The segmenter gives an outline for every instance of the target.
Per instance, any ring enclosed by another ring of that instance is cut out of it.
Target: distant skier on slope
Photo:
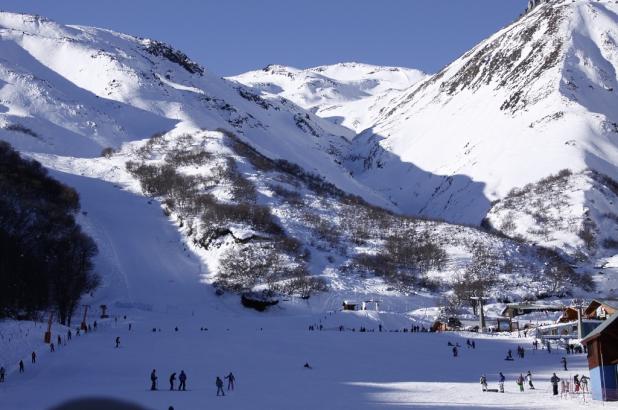
[[[149,390],[153,391],[157,390],[157,381],[158,377],[156,375],[156,369],[153,369],[150,376],[151,384],[151,389]]]
[[[223,388],[223,382],[221,378],[217,376],[216,379],[217,392],[217,396],[221,395],[219,394],[221,393],[224,397],[225,395]]]
[[[561,379],[555,374],[557,373],[553,373],[553,375],[550,380],[551,384],[552,384],[553,394],[555,396],[559,395],[558,390],[558,383],[559,383]]]
[[[452,349],[453,355],[454,357],[458,357],[458,350],[457,346],[454,346]]]
[[[118,335],[115,340],[115,345],[116,343],[115,347],[118,348],[119,348],[120,342],[120,338]]]
[[[482,375],[480,379],[480,383],[482,387],[482,391],[485,392],[489,389],[488,388],[487,379],[485,375]]]
[[[568,371],[567,366],[567,361],[566,357],[562,357],[561,360],[561,364],[563,365],[564,371]]]
[[[174,372],[170,375],[169,379],[170,387],[170,391],[173,391],[174,389],[174,385],[176,378],[176,373]]]
[[[228,383],[227,390],[234,390],[235,377],[231,371],[226,377],[224,378],[228,380]]]
[[[524,379],[523,374],[520,373],[520,376],[517,378],[516,383],[519,387],[519,390],[520,392],[524,392]]]
[[[36,352],[33,351],[31,355],[31,361],[34,365],[36,362],[36,356],[37,358]]]
[[[5,376],[5,369],[2,365],[2,367],[0,367],[0,382],[4,382]]]
[[[502,372],[499,372],[499,391],[502,393],[504,393],[504,389],[505,377]]]
[[[526,376],[526,381],[528,382],[529,388],[529,389],[534,390],[535,388],[532,381],[532,375],[530,370],[529,370]]]
[[[186,383],[187,377],[183,369],[181,372],[179,376],[179,385],[178,390],[186,391]]]
[[[19,365],[19,372],[21,373],[25,372],[25,368],[24,365],[23,360],[20,360]]]

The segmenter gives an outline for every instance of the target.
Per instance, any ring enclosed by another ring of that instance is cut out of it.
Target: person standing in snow
[[[174,389],[174,385],[176,378],[176,373],[174,372],[170,375],[169,379],[170,387],[170,391],[173,391]]]
[[[551,353],[551,343],[549,340],[547,343],[547,350],[550,355]]]
[[[153,391],[157,390],[157,385],[156,387],[157,382],[156,369],[153,369],[150,376],[151,382],[151,389],[149,390]]]
[[[60,335],[58,335],[57,338],[57,345],[60,347],[62,343],[62,340]]]
[[[457,346],[454,346],[452,350],[453,351],[453,355],[454,357],[458,357],[458,351]]]
[[[529,370],[526,376],[526,381],[528,382],[529,388],[529,389],[533,390],[535,389],[532,380],[532,375],[530,370]]]
[[[21,373],[25,372],[25,368],[24,365],[23,360],[20,360],[19,365],[19,372]]]
[[[499,372],[499,391],[502,393],[504,393],[504,388],[505,376],[501,373],[503,372]]]
[[[54,343],[50,343],[50,352],[55,352],[55,350]]]
[[[5,376],[5,369],[2,365],[2,367],[0,367],[0,382],[4,382]]]
[[[553,373],[553,375],[550,380],[551,384],[552,384],[553,394],[555,396],[559,395],[558,390],[558,383],[560,382],[560,378],[555,374],[557,373]]]
[[[561,364],[563,365],[564,371],[568,371],[567,366],[567,361],[566,357],[562,357],[561,360]]]
[[[227,390],[234,390],[235,377],[231,371],[226,377],[224,378],[228,380],[228,383]]]
[[[517,378],[516,383],[519,387],[520,392],[524,392],[524,379],[523,374],[520,373],[520,376]]]
[[[36,352],[33,351],[31,355],[31,361],[34,365],[36,362]]]
[[[187,377],[183,369],[181,372],[179,376],[179,385],[178,390],[186,391],[186,383]]]
[[[488,390],[487,380],[485,375],[482,375],[480,379],[480,383],[482,387],[482,391],[485,392]]]
[[[116,346],[114,347],[119,348],[120,341],[120,337],[118,335],[115,340]]]
[[[69,329],[67,333],[67,339],[69,342],[72,338],[72,333],[70,329]]]
[[[223,382],[221,378],[217,376],[216,379],[217,392],[217,396],[221,395],[218,393],[221,393],[223,397],[225,394],[223,388]]]

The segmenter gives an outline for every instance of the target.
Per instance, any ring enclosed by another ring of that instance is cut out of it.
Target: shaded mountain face
[[[418,70],[396,67],[384,67],[352,62],[317,67],[300,70],[295,68],[277,65],[270,65],[261,70],[252,71],[232,78],[237,81],[257,88],[270,95],[284,97],[319,116],[349,129],[351,137],[371,126],[382,108],[403,90],[424,79],[427,75]]]

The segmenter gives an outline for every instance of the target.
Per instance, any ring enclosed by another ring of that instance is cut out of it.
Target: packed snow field
[[[119,319],[99,320],[97,330],[73,339],[51,354],[42,342],[43,326],[31,330],[26,343],[14,346],[19,352],[3,352],[3,360],[9,355],[16,366],[10,366],[6,382],[0,385],[3,409],[47,409],[70,399],[89,397],[106,397],[126,400],[151,409],[167,409],[171,404],[176,409],[218,408],[223,409],[306,409],[445,408],[560,408],[601,407],[582,395],[565,398],[551,396],[549,379],[554,371],[563,379],[578,374],[587,374],[585,355],[567,355],[569,371],[561,370],[560,358],[565,355],[564,350],[532,350],[531,339],[512,337],[448,333],[439,334],[391,332],[396,325],[391,317],[391,327],[379,333],[380,314],[360,318],[358,313],[311,314],[294,301],[267,315],[240,310],[236,299],[212,302],[214,306],[184,313],[156,313],[132,310],[111,312]],[[236,377],[236,389],[221,397],[216,396],[215,378],[227,375],[231,371]],[[186,392],[169,391],[168,375],[183,370],[188,376]],[[505,393],[483,393],[478,379],[483,373],[487,376],[490,389],[498,387],[498,374],[501,370],[506,377]],[[531,370],[536,389],[519,392],[515,382],[516,377]],[[519,344],[526,348],[525,359],[504,360],[509,349],[514,352]],[[159,392],[150,391],[150,371],[157,370]],[[18,333],[11,321],[0,324],[1,334]],[[363,325],[376,332],[351,332],[351,324]],[[30,364],[30,349],[40,351],[36,364]],[[325,330],[307,331],[308,325],[321,322]],[[458,358],[453,357],[449,342],[460,345]],[[17,372],[17,358],[26,362],[24,374]],[[476,349],[466,348],[466,339],[474,337]],[[410,326],[410,320],[402,315],[398,324]],[[115,348],[115,338],[120,336],[120,348]],[[346,327],[345,332],[337,330],[340,323]]]

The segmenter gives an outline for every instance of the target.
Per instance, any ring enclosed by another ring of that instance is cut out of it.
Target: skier
[[[520,392],[524,392],[524,379],[523,374],[520,373],[520,376],[517,378],[516,383],[519,386]]]
[[[471,343],[472,344],[472,348],[475,349],[476,347],[476,346],[474,339]]]
[[[70,329],[69,329],[67,333],[67,339],[70,341],[72,338],[72,333]]]
[[[19,365],[19,372],[21,373],[25,372],[25,370],[23,360],[20,360]]]
[[[560,382],[560,378],[555,374],[557,373],[553,373],[553,375],[550,380],[553,390],[553,394],[554,396],[558,395],[558,383]]]
[[[535,389],[532,381],[532,375],[530,370],[529,370],[526,376],[526,381],[528,382],[529,388],[530,389],[534,390]]]
[[[510,350],[508,350],[507,355],[505,359],[505,360],[509,361],[513,361],[514,360],[512,356],[512,351]]]
[[[178,390],[186,391],[186,383],[187,377],[183,369],[181,372],[179,376],[179,385]]]
[[[575,390],[575,393],[579,393],[580,389],[580,383],[579,376],[580,375],[576,374],[573,379],[574,386]]]
[[[57,337],[57,344],[60,348],[62,341],[61,337],[59,334]]]
[[[228,380],[228,384],[227,388],[228,392],[230,389],[233,390],[234,390],[235,377],[231,371],[226,377],[224,378]]]
[[[487,380],[485,375],[482,375],[480,379],[480,383],[482,387],[482,391],[485,392],[488,390]]]
[[[4,367],[0,367],[0,382],[4,382],[5,375],[5,371]]]
[[[170,385],[170,391],[173,391],[174,389],[174,383],[176,379],[176,373],[174,372],[170,375],[169,379]]]
[[[50,343],[50,352],[55,352],[55,350],[54,343]]]
[[[454,357],[458,357],[458,350],[456,346],[454,346],[452,350],[453,351],[453,355]]]
[[[548,341],[547,344],[547,350],[550,355],[551,353],[551,342]]]
[[[132,329],[132,325],[130,322],[128,329],[129,327],[129,331],[133,330]]]
[[[115,340],[116,346],[114,347],[119,348],[120,341],[120,337],[118,335]]]
[[[504,393],[504,388],[505,376],[501,373],[503,372],[499,372],[499,391],[502,393]]]
[[[93,327],[96,332],[97,326],[97,321],[95,320],[93,324]]]
[[[221,395],[218,393],[221,393],[223,397],[225,394],[223,388],[223,382],[221,378],[217,376],[216,380],[217,392],[217,396]]]
[[[585,393],[589,392],[588,387],[588,383],[589,377],[582,375],[580,379],[581,389],[583,393]]]
[[[567,362],[566,357],[562,357],[561,360],[561,364],[563,365],[564,371],[568,371],[567,366]]]
[[[34,365],[36,362],[36,352],[33,351],[31,355],[31,360]]]
[[[151,382],[151,389],[149,390],[153,391],[157,390],[156,383],[157,385],[157,379],[158,379],[156,375],[156,369],[153,369],[150,376]]]

